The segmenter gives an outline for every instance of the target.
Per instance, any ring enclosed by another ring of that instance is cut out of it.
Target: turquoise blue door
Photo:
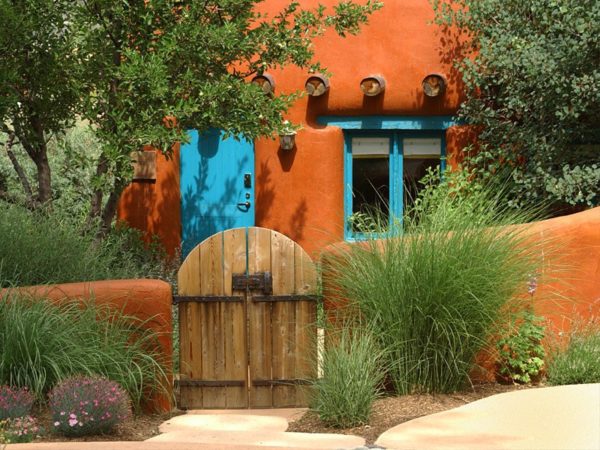
[[[222,139],[223,131],[213,130],[200,134],[195,130],[189,130],[190,142],[181,146],[180,159],[180,179],[182,226],[182,252],[184,257],[199,243],[217,232],[232,228],[254,225],[254,147],[252,143],[241,138],[237,140],[233,138]]]

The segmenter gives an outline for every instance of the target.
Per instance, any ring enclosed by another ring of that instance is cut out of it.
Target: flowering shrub
[[[34,417],[27,415],[24,416],[5,420],[0,427],[0,434],[4,436],[5,443],[26,443],[31,442],[42,434],[43,431]],[[2,441],[0,438],[0,444]]]
[[[33,395],[25,388],[15,388],[5,385],[0,385],[0,421],[4,419],[16,418],[28,415],[30,413],[34,400]]]
[[[104,378],[80,377],[72,377],[56,385],[49,395],[49,402],[54,430],[67,436],[79,436],[106,433],[110,433],[116,425],[128,419],[131,413],[130,400],[127,394],[117,383]]]

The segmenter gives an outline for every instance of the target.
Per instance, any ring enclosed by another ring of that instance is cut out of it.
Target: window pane
[[[403,151],[404,157],[435,157],[439,158],[441,153],[441,138],[408,138],[403,140]]]
[[[376,214],[380,214],[378,226],[386,227],[389,213],[389,149],[390,143],[389,138],[354,138],[352,142],[353,164],[352,180],[353,184],[353,207],[352,211],[354,220],[350,220],[354,231],[378,231],[374,229],[368,229],[375,224],[370,222],[368,218]]]

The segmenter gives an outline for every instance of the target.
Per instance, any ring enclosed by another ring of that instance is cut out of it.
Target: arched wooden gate
[[[306,406],[307,400],[306,380],[316,377],[316,331],[315,327],[317,275],[315,265],[305,251],[296,243],[280,233],[264,228],[251,227],[233,229],[215,234],[194,248],[185,260],[178,273],[179,295],[174,298],[179,307],[180,333],[180,392],[178,401],[181,408],[241,408]]]

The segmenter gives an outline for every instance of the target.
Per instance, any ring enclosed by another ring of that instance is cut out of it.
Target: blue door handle
[[[252,204],[248,201],[244,202],[242,202],[237,204],[238,207],[243,206],[244,206],[249,209],[251,205]]]

